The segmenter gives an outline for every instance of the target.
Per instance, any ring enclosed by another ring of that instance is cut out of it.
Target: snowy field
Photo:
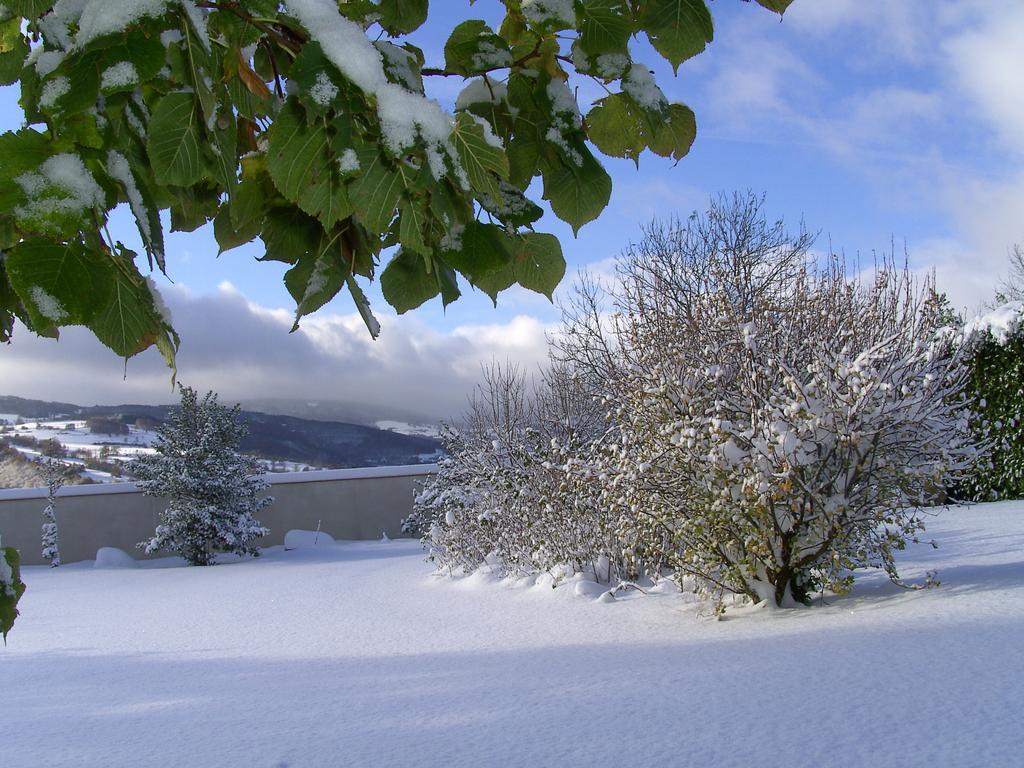
[[[22,616],[0,655],[0,764],[7,768],[38,766],[531,766],[1021,766],[1024,742],[1024,503],[1001,503],[943,512],[928,528],[941,547],[915,546],[901,560],[907,578],[937,568],[942,587],[918,593],[899,590],[875,573],[863,576],[854,594],[823,607],[776,612],[743,608],[716,622],[678,594],[630,595],[605,603],[584,595],[585,588],[497,583],[479,575],[457,582],[434,577],[417,544],[408,541],[347,543],[286,551],[276,547],[257,560],[204,569],[175,567],[161,560],[138,569],[94,568],[92,563],[26,570]]]

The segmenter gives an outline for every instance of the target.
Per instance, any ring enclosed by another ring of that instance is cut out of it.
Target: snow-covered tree
[[[946,489],[962,481],[978,457],[961,336],[945,326],[949,313],[930,282],[919,283],[886,259],[868,281],[849,274],[842,258],[812,259],[812,236],[765,220],[761,198],[740,195],[714,201],[707,214],[648,228],[642,241],[619,260],[616,278],[607,286],[585,279],[565,309],[565,323],[555,345],[553,373],[531,389],[519,373],[491,369],[464,425],[448,442],[450,455],[419,501],[433,557],[456,572],[489,563],[509,573],[593,569],[599,580],[673,575],[682,586],[709,597],[729,592],[780,606],[806,600],[817,590],[846,591],[857,568],[878,567],[900,584],[894,555],[923,530],[927,506],[944,502]]]
[[[603,501],[627,521],[646,558],[704,592],[728,591],[780,605],[807,600],[815,590],[849,588],[855,568],[879,567],[898,582],[894,553],[924,528],[922,507],[942,500],[944,486],[964,477],[977,455],[970,431],[963,356],[950,334],[940,332],[940,305],[930,283],[918,287],[906,271],[884,262],[866,284],[848,274],[842,259],[812,260],[808,235],[788,236],[781,224],[766,222],[759,198],[739,196],[716,201],[707,215],[649,229],[643,242],[620,261],[617,282],[609,290],[613,311],[600,316],[596,300],[581,302],[588,311],[574,317],[562,347],[579,364],[600,361],[609,405],[618,433],[589,472],[602,479]]]
[[[562,470],[566,462],[580,459],[603,428],[603,420],[590,394],[565,366],[554,366],[531,381],[519,368],[493,365],[485,370],[484,378],[459,429],[449,429],[444,436],[448,456],[440,462],[439,474],[430,479],[416,501],[415,514],[434,561],[451,571],[467,572],[486,563],[508,574],[567,569],[570,573],[593,568],[595,575],[609,578],[609,552],[615,552],[614,526],[604,524],[592,494],[566,482],[572,478]]]
[[[962,487],[969,498],[981,501],[1002,498],[1024,498],[1024,321],[1024,301],[1010,301],[970,321],[964,327],[963,339],[970,368],[968,391],[982,420],[974,425],[979,440],[990,440],[993,447]]]
[[[45,559],[50,561],[52,567],[58,567],[61,563],[58,526],[56,518],[56,497],[64,482],[65,464],[55,459],[43,460],[43,471],[47,484],[48,492],[46,505],[43,511],[43,520],[41,542],[41,556]]]
[[[1014,245],[1009,255],[1009,274],[1001,280],[995,296],[995,300],[990,308],[995,309],[1002,305],[1012,302],[1024,302],[1024,249],[1019,245]]]
[[[166,498],[168,506],[153,538],[138,544],[148,553],[164,550],[175,551],[193,565],[213,565],[217,552],[229,552],[241,555],[258,555],[257,540],[269,532],[255,519],[260,510],[272,502],[272,498],[260,494],[269,486],[262,476],[259,462],[253,457],[240,453],[239,445],[247,430],[239,418],[239,406],[228,408],[218,404],[216,395],[212,391],[199,400],[194,389],[182,386],[181,403],[159,429],[155,455],[142,456],[132,463],[131,471],[146,494]]]

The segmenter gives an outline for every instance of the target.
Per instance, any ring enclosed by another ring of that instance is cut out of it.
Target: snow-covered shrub
[[[558,570],[570,572],[592,570],[594,577],[608,579],[616,550],[616,537],[597,505],[593,488],[581,489],[565,466],[587,454],[603,426],[589,391],[563,366],[554,366],[531,383],[519,369],[494,365],[485,371],[485,380],[476,393],[463,423],[443,435],[447,454],[416,500],[414,516],[422,530],[433,560],[451,571],[467,572],[488,563],[507,575]]]
[[[152,538],[139,544],[149,554],[163,549],[176,552],[193,565],[213,565],[217,552],[230,552],[241,555],[258,555],[257,540],[269,532],[255,519],[260,510],[272,502],[272,498],[260,495],[268,486],[261,473],[261,467],[255,458],[239,452],[239,444],[248,429],[239,421],[239,406],[228,408],[218,404],[216,395],[210,391],[199,401],[193,388],[181,387],[181,406],[173,410],[167,422],[159,428],[155,455],[143,456],[132,463],[131,471],[147,495],[167,498],[168,506]]]
[[[964,329],[964,341],[970,368],[968,392],[983,420],[975,425],[978,438],[992,441],[992,448],[963,485],[963,490],[968,497],[980,501],[1003,498],[1024,498],[1024,322],[1024,303],[1015,300],[967,323]]]
[[[55,459],[50,459],[43,462],[43,471],[47,484],[48,492],[46,505],[43,511],[43,521],[41,537],[41,556],[45,559],[50,561],[52,567],[58,567],[61,563],[59,548],[59,534],[56,516],[56,500],[57,494],[64,483],[65,464]]]
[[[20,560],[18,551],[12,547],[0,547],[0,633],[6,643],[6,638],[18,615],[17,605],[26,588],[20,577]]]
[[[589,471],[600,479],[602,498],[649,567],[666,567],[704,593],[727,591],[780,605],[807,600],[817,589],[847,590],[856,568],[879,567],[898,582],[894,553],[924,528],[921,507],[941,500],[943,487],[961,478],[977,456],[971,440],[962,355],[948,334],[940,333],[938,303],[930,285],[916,286],[907,272],[885,262],[866,285],[849,276],[838,257],[819,265],[809,257],[809,235],[788,236],[780,223],[768,224],[756,197],[717,200],[706,216],[648,229],[644,241],[620,260],[616,282],[608,289],[613,311],[602,314],[593,292],[569,322],[563,351],[580,366],[592,362],[607,385],[606,401],[617,432]]]

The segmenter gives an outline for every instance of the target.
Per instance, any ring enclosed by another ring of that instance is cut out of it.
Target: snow
[[[78,155],[62,153],[49,158],[35,171],[26,172],[15,178],[15,182],[24,192],[28,198],[27,204],[16,208],[17,214],[25,218],[44,217],[52,213],[75,213],[103,205],[105,195]]]
[[[311,531],[295,529],[288,531],[285,536],[283,546],[286,551],[305,548],[332,546],[336,543],[333,537],[322,531]]]
[[[54,106],[57,100],[69,92],[70,88],[70,81],[65,76],[59,76],[46,82],[42,89],[38,105],[42,108],[50,108]]]
[[[212,48],[207,26],[206,11],[201,10],[196,6],[192,0],[180,0],[182,6],[185,11],[191,25],[202,45],[207,52],[211,52]]]
[[[61,63],[65,57],[65,52],[55,50],[45,51],[41,48],[37,48],[32,51],[36,54],[34,57],[34,64],[36,72],[40,77],[44,77],[54,71]]]
[[[153,300],[154,307],[161,318],[168,326],[173,326],[173,320],[171,311],[163,299],[158,287],[151,276],[146,276],[146,282]]]
[[[614,79],[622,76],[626,69],[630,64],[630,59],[628,55],[620,53],[606,53],[597,56],[596,68],[598,75],[608,80]]]
[[[94,569],[134,569],[139,567],[139,561],[135,560],[132,556],[123,550],[115,547],[101,547],[97,552],[93,565]]]
[[[658,111],[665,107],[667,102],[663,93],[657,85],[655,80],[651,73],[643,64],[632,64],[622,81],[622,90],[636,101],[638,105],[647,110]]]
[[[360,169],[360,162],[357,154],[353,148],[347,148],[342,154],[338,161],[339,165],[339,170],[344,174],[354,173]]]
[[[571,26],[575,24],[576,16],[573,0],[523,0],[521,7],[524,16],[531,24],[542,24],[548,21]]]
[[[127,61],[122,61],[111,66],[102,72],[100,86],[102,90],[116,89],[137,84],[139,81],[138,73],[133,64]]]
[[[314,102],[321,106],[329,106],[338,95],[338,89],[325,72],[318,72],[314,85],[310,88],[309,93]]]
[[[413,145],[418,135],[426,143],[428,151],[436,155],[442,151],[457,167],[457,155],[451,142],[452,118],[437,102],[389,81],[385,73],[383,54],[367,37],[363,28],[340,14],[336,3],[331,0],[288,0],[286,6],[320,45],[329,61],[348,79],[367,94],[376,97],[384,143],[396,154]],[[440,166],[434,162],[435,176]]]
[[[495,135],[489,122],[474,114],[470,114],[470,118],[478,125],[482,128],[485,142],[498,149],[504,149],[504,145],[501,139]]]
[[[1012,502],[945,511],[929,526],[941,549],[919,546],[901,555],[902,571],[915,578],[936,567],[943,586],[918,593],[899,590],[878,574],[865,577],[851,596],[812,609],[787,611],[733,610],[720,622],[672,590],[656,595],[621,590],[606,605],[547,581],[452,580],[432,576],[415,541],[359,542],[291,551],[273,548],[260,559],[207,568],[174,567],[175,561],[150,561],[131,571],[92,568],[92,563],[26,568],[22,614],[0,655],[4,699],[4,767],[84,765],[401,766],[756,765],[1019,766],[1024,658],[1019,652],[1024,620],[1024,503]]]
[[[30,295],[32,300],[41,314],[49,320],[55,323],[60,323],[68,316],[66,311],[58,299],[50,294],[42,288],[38,286],[33,286],[30,290]]]
[[[486,77],[471,79],[458,95],[455,106],[456,110],[464,110],[475,104],[500,104],[507,100],[508,89],[504,83],[498,82]]]
[[[151,251],[156,251],[155,241],[150,222],[149,213],[130,167],[128,160],[120,153],[114,150],[109,150],[107,161],[107,172],[114,179],[122,184],[128,199],[129,205],[136,219],[140,231],[147,246]],[[158,257],[162,259],[162,254],[158,253]],[[159,295],[154,291],[154,295]]]
[[[966,323],[963,330],[965,339],[969,340],[976,336],[980,338],[989,334],[1002,346],[1020,329],[1021,320],[1024,315],[1024,302],[1015,301],[1006,303],[987,313],[974,318]]]
[[[78,29],[74,42],[75,47],[83,47],[95,39],[121,31],[142,19],[161,16],[166,10],[172,0],[123,0],[113,3],[108,0],[88,0],[84,3],[76,3],[81,6],[80,15],[77,19]],[[68,20],[76,21],[71,15]]]
[[[0,551],[0,593],[11,597],[14,593],[12,585],[14,584],[13,572],[2,551]],[[2,539],[0,539],[0,546],[2,546]]]

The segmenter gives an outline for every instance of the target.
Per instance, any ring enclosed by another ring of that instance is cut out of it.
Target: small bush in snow
[[[613,526],[608,524],[593,497],[572,483],[573,477],[564,471],[564,464],[585,455],[602,425],[591,396],[569,370],[556,366],[531,385],[517,368],[490,367],[459,430],[449,429],[443,437],[448,454],[416,500],[414,517],[437,564],[452,571],[469,572],[485,563],[509,575],[549,570],[588,571],[607,581],[618,548]]]
[[[215,394],[209,392],[200,401],[192,388],[181,387],[181,405],[159,429],[155,455],[141,457],[132,463],[131,471],[146,494],[168,499],[168,506],[153,538],[138,544],[148,553],[164,550],[176,552],[193,565],[212,565],[218,552],[257,556],[259,552],[255,542],[269,532],[255,517],[273,499],[259,494],[269,486],[262,477],[257,459],[239,452],[240,443],[247,429],[239,420],[239,407],[229,408],[219,405]]]
[[[1007,303],[968,323],[963,332],[970,370],[968,392],[983,420],[975,424],[977,439],[991,441],[992,449],[963,485],[963,491],[969,498],[980,501],[1024,497],[1024,322],[1024,303],[1016,301]]]

